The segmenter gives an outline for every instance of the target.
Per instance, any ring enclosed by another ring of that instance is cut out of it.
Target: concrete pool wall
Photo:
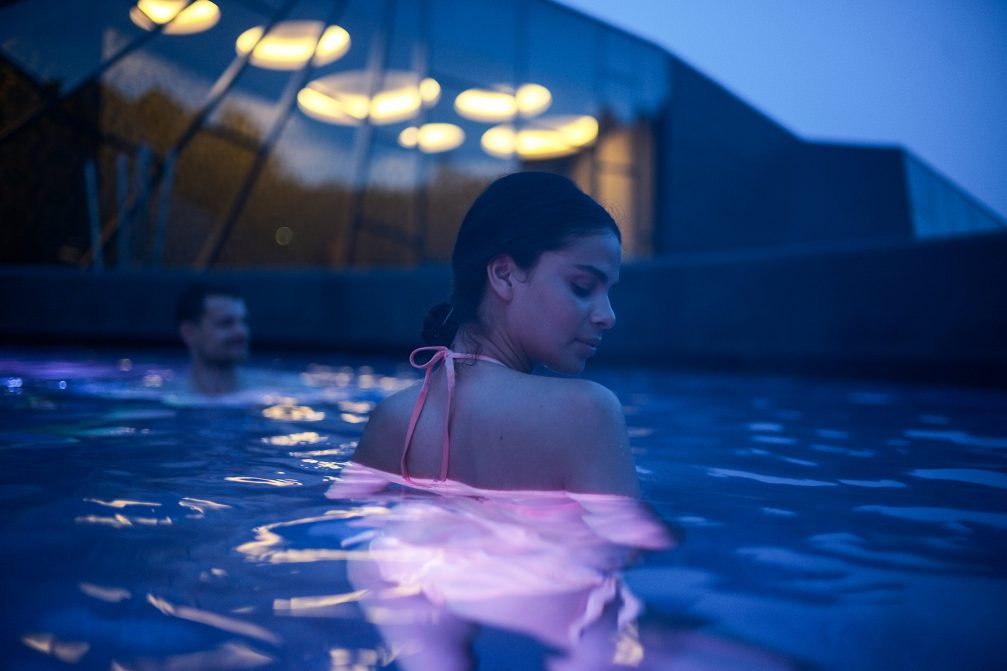
[[[1007,385],[1007,232],[920,241],[887,241],[815,248],[687,255],[625,265],[621,284],[612,293],[620,324],[607,337],[597,361],[788,372],[818,372]],[[205,273],[205,279],[239,287],[249,302],[255,348],[264,350],[294,348],[387,353],[398,357],[419,343],[419,327],[429,305],[444,299],[450,288],[450,270],[443,265],[406,269],[329,271],[319,270],[222,270]],[[173,320],[174,301],[183,286],[200,276],[184,270],[107,271],[100,273],[65,268],[0,266],[0,336],[4,344],[169,345],[178,343]]]

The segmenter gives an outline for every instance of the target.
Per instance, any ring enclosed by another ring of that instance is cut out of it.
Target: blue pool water
[[[322,495],[347,461],[374,402],[418,377],[395,361],[341,357],[261,357],[251,363],[255,385],[241,397],[209,405],[196,403],[177,385],[184,362],[174,355],[0,349],[0,500],[3,669],[395,669],[395,653],[362,614],[333,530],[358,504],[328,500]],[[615,390],[624,404],[646,502],[680,539],[675,547],[644,555],[624,571],[625,581],[648,608],[639,628],[644,664],[663,669],[674,660],[695,668],[791,668],[852,669],[999,669],[1007,649],[1007,393],[988,390],[886,383],[684,373],[639,369],[594,369],[588,375]],[[474,643],[484,669],[538,669],[544,652],[529,638],[487,628]]]

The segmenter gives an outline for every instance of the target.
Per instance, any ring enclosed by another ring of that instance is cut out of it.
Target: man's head
[[[195,362],[217,367],[231,367],[248,357],[249,344],[249,330],[246,319],[247,313],[244,301],[238,291],[225,287],[200,283],[191,285],[180,295],[176,308],[176,316],[180,334]]]

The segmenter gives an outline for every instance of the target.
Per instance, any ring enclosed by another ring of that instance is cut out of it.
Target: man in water
[[[221,395],[235,392],[240,388],[238,364],[248,358],[250,334],[247,322],[247,309],[243,298],[238,292],[230,288],[202,283],[197,283],[185,288],[176,305],[176,314],[180,335],[190,353],[191,365],[189,379],[192,389],[201,395]]]

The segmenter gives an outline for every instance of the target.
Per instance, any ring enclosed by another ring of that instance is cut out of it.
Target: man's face
[[[246,319],[246,307],[243,300],[223,295],[209,295],[204,300],[204,311],[199,321],[183,323],[181,329],[182,337],[194,358],[198,358],[209,365],[224,366],[233,365],[243,360],[248,356],[249,344],[249,330]]]

